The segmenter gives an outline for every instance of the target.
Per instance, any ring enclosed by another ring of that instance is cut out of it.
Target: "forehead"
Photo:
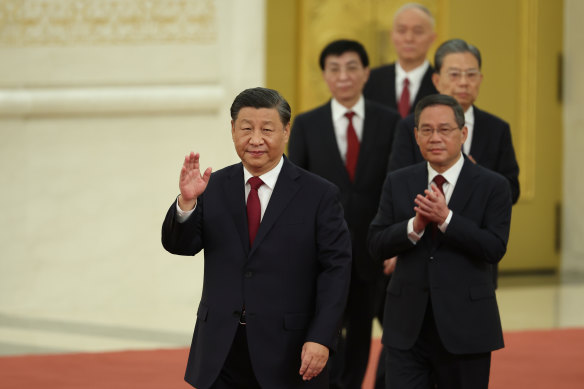
[[[431,20],[429,16],[424,12],[416,8],[408,8],[397,14],[394,20],[394,27],[404,27],[411,26],[409,27],[419,26],[424,27],[431,28]]]
[[[456,121],[454,111],[450,106],[442,105],[435,105],[424,108],[422,111],[419,118],[419,127],[433,125],[452,124],[456,125]]]
[[[272,123],[281,124],[279,114],[276,108],[264,108],[246,107],[242,107],[239,112],[236,121],[238,123],[248,122],[253,123]]]
[[[477,58],[470,52],[465,52],[463,53],[452,53],[448,54],[444,57],[442,67],[445,68],[451,68],[467,69],[474,68],[478,69],[479,66]]]
[[[362,65],[360,57],[358,53],[354,51],[347,51],[340,55],[330,54],[326,56],[325,61],[325,69],[327,65],[334,66],[343,65],[356,62],[357,64]]]

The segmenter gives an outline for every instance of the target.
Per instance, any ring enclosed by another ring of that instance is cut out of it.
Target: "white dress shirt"
[[[353,126],[355,130],[358,139],[361,142],[363,135],[363,126],[365,115],[365,101],[362,95],[357,102],[352,108],[348,109],[333,98],[331,102],[332,120],[338,147],[342,160],[346,162],[347,144],[347,130],[349,122],[348,118],[344,116],[347,112],[354,112],[355,114],[352,119]]]
[[[416,68],[408,72],[405,71],[397,61],[396,64],[396,76],[395,85],[396,101],[399,102],[401,97],[402,92],[404,85],[404,80],[407,78],[409,81],[410,105],[412,105],[419,90],[425,73],[430,65],[426,59],[423,64]]]
[[[459,158],[456,163],[443,173],[441,174],[446,180],[442,187],[447,205],[448,204],[452,195],[462,168],[464,163],[464,159],[461,153]],[[407,228],[408,238],[415,244],[420,240],[424,233],[424,230],[419,234],[414,231],[413,224],[415,217],[413,217],[408,221]],[[435,177],[441,173],[436,172],[427,162],[428,176],[428,189],[431,189],[431,185]],[[444,233],[445,233],[453,214],[451,209],[444,223],[438,225],[438,228]]]
[[[258,196],[260,201],[261,211],[261,216],[260,220],[262,220],[266,209],[276,184],[279,175],[283,165],[283,158],[282,156],[279,162],[272,170],[258,177],[265,183],[258,188]],[[178,204],[178,197],[176,204],[177,216],[177,221],[181,223],[187,220],[194,211],[196,207],[189,211],[185,211],[181,210]],[[248,181],[253,175],[244,167],[243,174],[244,172],[245,198],[247,203],[247,198],[251,190],[251,187]]]
[[[468,129],[468,133],[467,138],[463,145],[463,150],[466,155],[470,155],[470,151],[473,134],[475,117],[474,119],[474,110],[472,104],[467,110],[465,113],[465,125]]]

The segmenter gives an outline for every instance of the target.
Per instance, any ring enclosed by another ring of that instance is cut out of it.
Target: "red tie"
[[[398,110],[402,118],[406,117],[408,115],[410,108],[410,100],[409,83],[409,79],[405,78],[404,81],[404,85],[402,91],[402,92],[398,106]]]
[[[352,117],[356,114],[353,112],[348,112],[344,114],[348,118],[347,137],[346,167],[350,178],[352,182],[353,181],[357,164],[358,157],[359,151],[359,141],[352,122]]]
[[[259,228],[261,216],[261,207],[258,194],[258,188],[265,183],[258,177],[251,177],[248,181],[251,187],[247,200],[247,212],[250,246],[251,247],[256,236],[257,232]]]
[[[443,186],[443,185],[446,181],[446,179],[441,175],[436,175],[433,180],[434,183],[441,193],[444,195]],[[437,238],[439,229],[437,223],[432,223],[432,236],[435,240]]]

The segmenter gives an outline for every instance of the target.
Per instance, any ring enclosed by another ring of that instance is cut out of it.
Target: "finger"
[[[299,372],[299,374],[304,376],[308,369],[310,365],[311,359],[312,361],[312,357],[311,355],[307,355],[303,349],[302,361],[301,366]]]
[[[203,175],[203,181],[206,183],[208,183],[212,172],[212,168],[210,167],[208,167],[205,171]]]

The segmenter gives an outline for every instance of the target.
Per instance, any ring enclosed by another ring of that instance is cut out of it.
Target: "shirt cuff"
[[[423,231],[419,234],[414,231],[413,224],[415,216],[408,220],[407,228],[407,232],[408,238],[413,244],[416,244],[422,237],[424,233],[424,231]]]
[[[195,203],[195,205],[193,209],[189,211],[183,211],[179,206],[178,202],[178,198],[177,196],[176,205],[176,219],[178,223],[182,223],[184,222],[189,218],[196,208],[197,203]]]
[[[448,215],[444,223],[438,225],[439,230],[443,233],[445,233],[448,226],[452,218],[453,212],[450,210]]]

